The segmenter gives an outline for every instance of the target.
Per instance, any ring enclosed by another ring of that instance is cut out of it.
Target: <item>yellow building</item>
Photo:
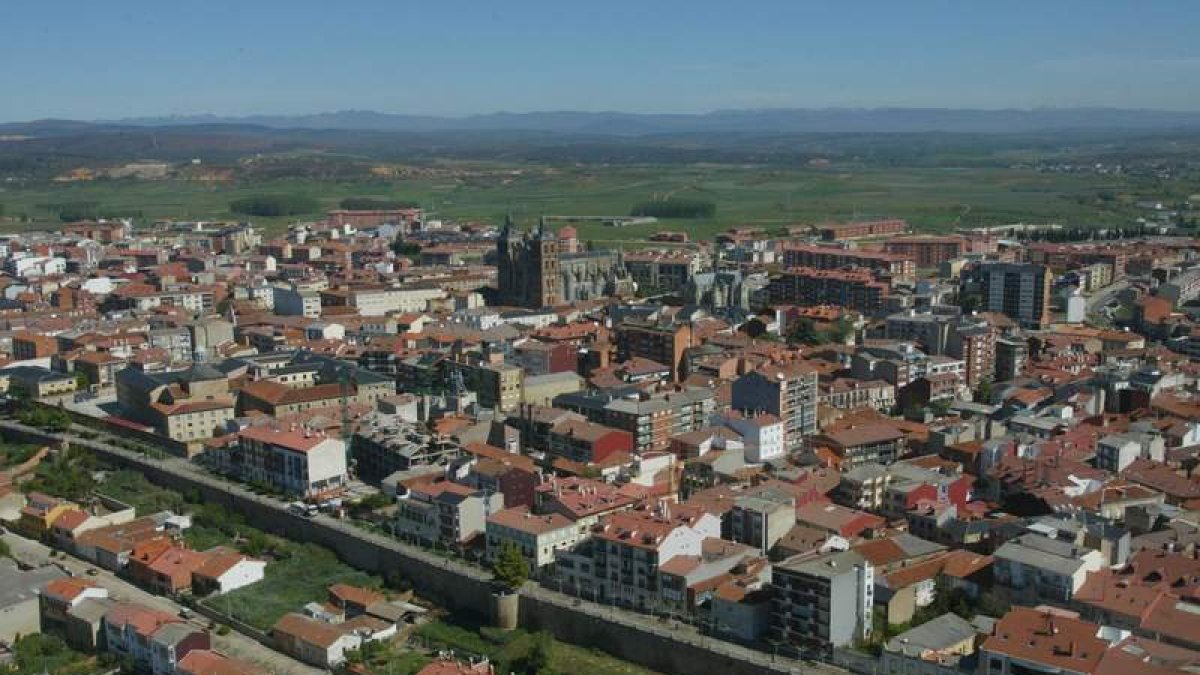
[[[46,536],[54,522],[66,511],[77,508],[76,504],[37,492],[32,492],[27,495],[27,504],[21,511],[17,526],[18,530],[27,536],[42,539]]]

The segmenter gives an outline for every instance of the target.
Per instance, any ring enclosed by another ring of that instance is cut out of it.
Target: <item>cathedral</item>
[[[547,229],[544,217],[539,223],[538,229],[532,233],[517,230],[510,216],[506,220],[497,243],[498,284],[500,304],[538,308],[612,296],[632,295],[636,288],[627,274],[620,251],[581,251],[572,227],[565,227],[557,234]]]
[[[497,242],[498,293],[500,304],[537,309],[559,305],[563,302],[560,291],[559,254],[559,243],[557,235],[547,229],[544,217],[535,232],[515,229],[513,219],[508,215]]]

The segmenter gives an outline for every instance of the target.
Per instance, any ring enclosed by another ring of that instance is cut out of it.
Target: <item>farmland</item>
[[[258,218],[255,222],[276,233],[292,221],[318,217],[346,196],[412,200],[444,219],[498,221],[507,211],[528,222],[540,215],[627,215],[636,203],[669,197],[712,202],[716,208],[712,217],[668,220],[617,228],[586,221],[577,225],[582,239],[636,241],[662,229],[686,230],[697,240],[734,225],[756,225],[774,228],[790,223],[875,217],[903,217],[921,231],[944,232],[956,226],[1021,222],[1055,222],[1085,226],[1127,223],[1138,214],[1133,203],[1143,196],[1171,194],[1172,186],[1141,177],[1049,173],[1007,168],[773,168],[735,165],[567,166],[449,161],[394,176],[339,180],[306,178],[239,178],[218,182],[120,179],[57,183],[42,182],[0,188],[0,202],[10,219],[0,223],[5,231],[16,232],[58,222],[57,208],[64,204],[92,203],[104,214],[131,216],[144,223],[158,219],[237,219],[229,210],[230,201],[265,194],[302,195],[316,199],[319,207],[312,213],[283,218]],[[1176,183],[1182,197],[1187,186]]]

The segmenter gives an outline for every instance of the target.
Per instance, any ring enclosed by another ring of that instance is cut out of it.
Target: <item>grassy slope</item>
[[[507,632],[477,626],[468,622],[458,623],[443,621],[436,621],[422,625],[416,633],[431,645],[454,651],[462,656],[473,655],[485,655],[494,662],[501,663],[510,661],[527,652],[532,647],[534,635],[522,630]],[[557,641],[551,641],[549,670],[553,673],[587,673],[593,675],[654,675],[651,671],[601,652]]]
[[[344,196],[366,195],[416,200],[447,218],[497,220],[508,210],[529,221],[541,214],[572,215],[625,215],[634,203],[658,195],[676,194],[715,201],[718,208],[714,219],[663,221],[658,224],[616,229],[588,222],[579,226],[581,238],[601,240],[638,240],[659,229],[686,229],[699,239],[736,224],[778,225],[862,216],[902,216],[924,231],[940,231],[952,227],[965,212],[964,223],[1061,222],[1086,225],[1128,221],[1133,212],[1125,201],[1102,209],[1094,198],[1101,189],[1131,196],[1156,190],[1155,186],[1123,178],[1047,174],[1003,169],[872,169],[850,170],[783,169],[693,165],[689,166],[552,168],[526,165],[519,173],[373,180],[362,182],[320,182],[309,180],[278,180],[214,185],[180,181],[143,182],[124,180],[22,188],[0,188],[0,201],[10,214],[26,213],[42,220],[51,218],[42,204],[97,200],[106,211],[140,212],[144,218],[232,218],[227,203],[239,197],[268,192],[311,194],[319,199],[323,208],[332,208]],[[277,232],[289,219],[256,219]],[[8,230],[21,229],[19,224],[7,223]]]

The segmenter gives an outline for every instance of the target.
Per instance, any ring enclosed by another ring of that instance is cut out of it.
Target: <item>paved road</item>
[[[1116,295],[1130,286],[1129,281],[1118,281],[1105,287],[1094,293],[1086,299],[1086,313],[1090,315],[1101,312],[1104,308]]]
[[[110,597],[120,601],[136,602],[175,615],[179,614],[181,606],[168,598],[152,594],[118,577],[108,570],[96,567],[83,560],[67,556],[52,560],[49,556],[52,549],[36,541],[24,538],[9,532],[0,536],[10,546],[14,559],[34,567],[52,563],[72,575],[92,579],[109,590]],[[211,634],[214,649],[228,655],[254,664],[267,672],[283,675],[314,675],[326,672],[301,663],[235,631],[223,636]],[[208,629],[209,621],[201,616],[188,621],[198,628]],[[96,569],[98,573],[93,576],[86,573],[90,569]]]

